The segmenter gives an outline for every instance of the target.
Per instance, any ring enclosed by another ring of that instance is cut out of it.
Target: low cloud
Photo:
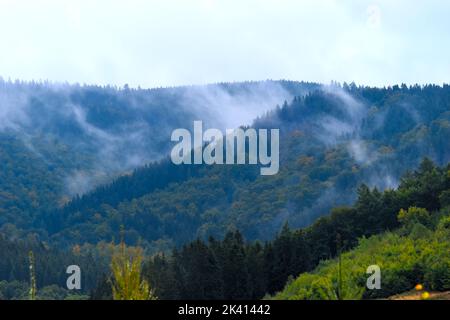
[[[239,88],[230,84],[216,84],[204,86],[192,87],[186,90],[183,96],[183,103],[186,108],[194,108],[195,112],[205,121],[210,122],[214,126],[221,129],[236,128],[242,125],[251,125],[254,119],[286,101],[290,101],[294,96],[278,83],[271,81],[264,81],[246,85],[245,83]]]
[[[91,189],[106,176],[114,176],[159,159],[167,155],[171,147],[170,134],[177,127],[191,128],[193,120],[201,120],[208,126],[222,129],[233,128],[250,124],[254,118],[281,103],[292,98],[292,94],[276,82],[268,81],[260,83],[232,84],[221,84],[140,91],[126,89],[118,90],[112,88],[82,87],[75,85],[41,83],[40,84],[0,82],[0,132],[12,131],[31,152],[50,165],[50,161],[41,148],[44,141],[54,139],[66,147],[69,153],[78,156],[77,160],[62,160],[67,165],[65,178],[66,192],[71,195],[83,193]],[[81,100],[77,97],[92,93],[94,97]],[[99,107],[95,105],[98,93],[102,98]],[[112,117],[112,119],[103,121],[102,117]],[[59,150],[54,150],[57,158]]]

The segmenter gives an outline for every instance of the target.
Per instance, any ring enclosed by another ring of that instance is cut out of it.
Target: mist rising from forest
[[[40,142],[47,139],[63,144],[70,152],[85,154],[90,163],[80,168],[75,167],[67,172],[65,178],[66,192],[70,195],[81,194],[90,190],[98,183],[108,181],[108,177],[128,172],[133,169],[166,156],[171,145],[170,135],[173,130],[180,127],[191,129],[193,120],[202,120],[206,127],[224,129],[247,125],[257,116],[292,98],[293,94],[274,81],[255,82],[242,85],[236,84],[218,84],[149,90],[108,87],[85,86],[54,83],[29,83],[0,81],[0,133],[8,133],[20,138],[27,149],[44,161],[48,161],[41,145],[36,145],[36,140]],[[78,97],[84,95],[92,95],[94,101]],[[98,99],[111,100],[105,102]]]

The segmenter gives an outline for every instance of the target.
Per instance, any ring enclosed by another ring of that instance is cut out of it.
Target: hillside
[[[355,200],[357,187],[362,183],[381,189],[397,187],[402,174],[418,165],[421,158],[428,156],[441,165],[450,161],[448,136],[450,132],[450,86],[373,88],[332,85],[295,99],[255,120],[255,128],[281,128],[280,171],[276,176],[260,176],[257,166],[175,166],[167,160],[136,170],[132,175],[119,178],[111,184],[103,186],[73,201],[61,210],[48,212],[39,217],[37,227],[52,232],[48,239],[64,245],[105,240],[110,241],[119,231],[119,226],[123,224],[126,229],[126,239],[131,245],[139,242],[154,252],[167,249],[199,237],[204,239],[210,236],[223,237],[227,230],[240,229],[248,240],[273,238],[287,220],[293,228],[307,226],[335,206],[351,204]]]
[[[320,218],[309,227],[293,230],[286,225],[274,239],[264,243],[245,240],[238,231],[227,233],[223,240],[211,238],[206,241],[196,240],[166,254],[157,255],[149,259],[144,270],[157,295],[163,299],[259,299],[268,294],[274,294],[284,288],[288,279],[302,275],[280,294],[280,298],[304,299],[317,298],[336,298],[336,275],[336,260],[331,260],[344,251],[342,268],[347,290],[343,298],[384,298],[410,289],[418,283],[423,283],[428,290],[448,290],[450,277],[448,265],[449,261],[449,245],[450,165],[440,168],[425,159],[417,170],[403,177],[398,189],[381,192],[376,189],[370,190],[363,184],[358,190],[358,199],[352,207],[335,208],[327,215]],[[365,271],[372,263],[382,267],[382,290],[363,292],[367,276]],[[95,297],[100,297],[106,292],[99,291]],[[315,270],[313,274],[304,273]]]
[[[382,298],[408,290],[416,283],[422,283],[431,290],[447,290],[450,277],[448,265],[448,231],[450,176],[450,164],[445,167],[437,167],[426,158],[418,169],[404,176],[398,189],[381,192],[363,185],[358,190],[358,199],[353,207],[334,208],[329,215],[324,216],[307,228],[292,230],[287,226],[271,241],[264,243],[246,241],[238,231],[228,233],[223,240],[210,239],[206,242],[197,240],[172,251],[170,255],[162,254],[149,257],[144,267],[144,275],[150,282],[158,297],[165,299],[258,299],[281,290],[288,280],[287,291],[291,286],[289,279],[319,266],[310,278],[307,273],[300,276],[300,289],[306,289],[313,285],[313,294],[309,291],[303,296],[296,293],[297,285],[289,298],[317,298],[316,293],[332,299],[333,280],[336,275],[336,261],[325,260],[335,257],[340,252],[358,248],[342,255],[343,265],[350,274],[346,274],[348,290],[346,298],[360,298],[364,292],[358,287],[365,278],[366,264],[375,262],[383,268],[383,290],[367,293],[364,298]],[[113,245],[104,243],[97,246],[75,246],[70,253],[48,248],[32,239],[11,241],[0,238],[3,258],[0,264],[1,277],[11,281],[0,283],[0,293],[5,297],[26,297],[27,259],[27,250],[33,250],[37,258],[39,290],[43,297],[66,298],[71,296],[59,287],[64,278],[64,266],[73,263],[83,266],[83,270],[88,270],[84,293],[97,283],[91,297],[96,299],[111,298],[107,267]],[[318,272],[320,281],[310,282]]]
[[[40,286],[63,286],[63,265],[70,263],[88,264],[92,275],[83,293],[88,294],[95,286],[94,297],[111,297],[103,273],[108,271],[108,246],[119,240],[122,225],[125,243],[143,247],[148,255],[164,252],[146,263],[145,274],[161,298],[173,299],[178,298],[258,298],[281,291],[289,277],[312,271],[321,261],[334,258],[339,250],[335,240],[338,233],[342,238],[341,250],[350,250],[358,244],[358,239],[398,229],[398,210],[413,207],[424,208],[433,215],[448,206],[448,169],[450,123],[450,86],[426,86],[375,88],[333,84],[315,88],[307,94],[298,96],[255,119],[252,126],[256,128],[280,128],[280,172],[273,176],[260,176],[258,166],[243,165],[239,166],[174,165],[160,153],[161,160],[132,170],[120,171],[119,177],[69,201],[69,194],[62,198],[67,173],[73,167],[93,174],[98,170],[87,167],[98,162],[90,151],[97,141],[79,135],[81,151],[73,152],[63,135],[53,139],[35,136],[28,145],[19,132],[10,128],[1,132],[8,138],[2,139],[4,166],[0,200],[0,231],[4,247],[0,275],[5,292],[17,292],[7,297],[21,297],[27,277],[27,253],[32,247],[40,257],[41,271]],[[99,181],[115,175],[115,170],[92,177]],[[66,296],[58,288],[48,289],[50,295]],[[189,129],[192,118],[182,116],[180,120]],[[206,273],[217,274],[216,278],[206,278],[195,276]],[[304,84],[287,83],[300,90]],[[442,167],[437,167],[428,159],[419,164],[426,156]],[[128,94],[128,89],[122,89],[116,94]],[[392,237],[409,238],[394,232]],[[64,133],[66,129],[67,122],[59,127]],[[108,115],[100,112],[99,121]],[[120,112],[115,119],[122,124]],[[98,264],[88,262],[98,258]],[[24,245],[22,239],[31,240]],[[155,144],[150,138],[146,143]],[[204,288],[193,291],[188,288]],[[163,147],[170,149],[170,143]]]
[[[0,78],[0,160],[2,167],[0,174],[0,230],[11,235],[39,227],[41,236],[45,238],[48,230],[40,228],[38,220],[40,214],[64,206],[72,197],[83,194],[102,184],[109,183],[115,177],[130,173],[133,169],[163,158],[170,150],[170,133],[176,128],[190,127],[193,120],[200,119],[208,126],[223,128],[236,125],[235,119],[225,116],[229,112],[239,116],[239,121],[250,121],[259,114],[297,95],[302,95],[319,86],[318,84],[286,81],[267,81],[153,89],[105,87],[85,85],[36,82],[5,81]]]
[[[432,226],[431,221],[410,221],[401,229],[396,232],[385,233],[365,239],[361,239],[356,249],[342,254],[341,259],[341,268],[342,278],[341,292],[339,296],[339,264],[337,260],[324,261],[311,273],[302,274],[296,279],[289,282],[283,291],[277,294],[274,298],[284,300],[312,300],[378,298],[386,298],[396,294],[400,294],[394,299],[407,299],[406,295],[401,293],[408,291],[417,284],[422,284],[426,290],[439,291],[450,290],[450,212],[448,208],[441,212],[442,216],[436,225]],[[368,277],[366,270],[369,265],[378,265],[381,270],[381,288],[372,290],[366,289],[366,281]],[[430,298],[440,295],[435,292]],[[421,223],[430,223],[427,227]],[[411,300],[413,295],[409,294]],[[416,297],[421,295],[416,293]]]

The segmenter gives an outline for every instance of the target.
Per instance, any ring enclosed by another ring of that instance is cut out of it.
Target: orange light
[[[415,290],[419,291],[423,290],[423,286],[421,284],[417,284],[415,287]]]

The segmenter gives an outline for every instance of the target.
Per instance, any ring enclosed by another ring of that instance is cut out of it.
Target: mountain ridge
[[[364,182],[382,189],[395,187],[405,169],[418,166],[418,156],[432,156],[440,165],[449,159],[447,143],[441,139],[449,129],[449,86],[395,87],[385,89],[348,86],[335,86],[322,90],[314,91],[303,97],[297,97],[254,121],[254,127],[281,127],[280,174],[267,178],[259,177],[254,167],[248,166],[239,168],[223,166],[212,167],[200,166],[177,166],[179,182],[168,179],[172,184],[148,192],[144,190],[133,197],[126,196],[133,188],[127,183],[107,186],[99,190],[107,195],[121,194],[122,199],[97,203],[95,196],[85,202],[90,203],[79,210],[69,205],[61,216],[66,216],[67,226],[79,225],[75,230],[87,225],[93,215],[99,213],[100,224],[109,235],[117,234],[120,224],[125,225],[129,242],[150,241],[146,246],[153,247],[158,243],[165,248],[191,240],[196,237],[220,236],[226,230],[235,228],[242,230],[249,239],[268,239],[288,220],[295,227],[306,226],[335,205],[351,203],[355,198],[355,191],[358,184]],[[145,178],[145,174],[152,171],[152,165],[135,172],[134,176],[121,178],[116,181],[140,181],[146,189],[158,180],[158,172],[175,172],[175,167],[167,160],[155,165],[153,178]],[[101,240],[92,229],[89,237],[93,242]],[[206,187],[216,197],[200,193]],[[108,216],[117,219],[112,223],[108,222]],[[167,171],[161,170],[161,166],[172,169]],[[82,198],[73,203],[84,203]],[[262,200],[255,203],[255,197]]]

